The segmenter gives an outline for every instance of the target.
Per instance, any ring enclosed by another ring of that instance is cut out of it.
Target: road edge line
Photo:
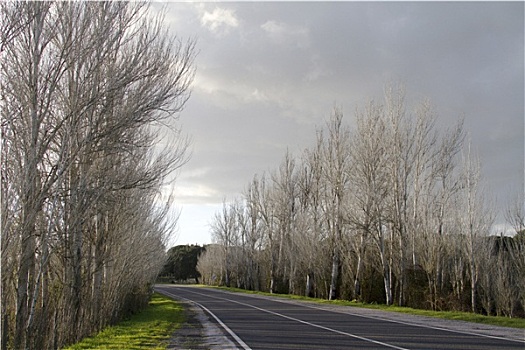
[[[507,337],[497,336],[469,331],[460,330],[443,327],[427,325],[425,324],[414,323],[407,321],[385,319],[378,316],[368,315],[364,315],[343,310],[334,310],[323,307],[326,305],[311,305],[309,301],[293,300],[288,300],[269,296],[253,294],[241,293],[245,296],[255,298],[270,298],[274,301],[289,304],[299,303],[305,307],[331,312],[350,315],[370,319],[374,319],[382,321],[389,322],[411,326],[449,332],[459,334],[482,337],[492,339],[521,343],[525,343],[525,339],[518,339]],[[230,295],[235,294],[229,291],[214,289],[219,292]],[[467,321],[451,320],[450,321],[458,322],[477,323]],[[414,315],[414,316],[427,317],[432,318],[431,316]],[[350,309],[354,306],[343,306]],[[388,313],[393,311],[384,311]]]
[[[409,349],[401,347],[369,338],[346,332],[320,325],[282,314],[269,310],[264,309],[256,306],[248,304],[238,301],[220,297],[207,295],[207,297],[227,301],[252,308],[257,310],[290,320],[313,327],[321,329],[353,338],[368,342],[374,343],[382,346],[391,348],[399,350],[409,350]],[[194,291],[190,291],[190,293],[204,295],[204,294]]]
[[[524,340],[512,338],[479,333],[470,331],[460,330],[437,326],[415,323],[408,321],[385,319],[378,316],[370,315],[363,315],[355,313],[342,310],[333,310],[320,306],[316,306],[308,305],[305,303],[301,303],[306,307],[331,312],[350,315],[363,318],[372,319],[406,325],[410,326],[430,329],[448,332],[473,336],[477,336],[492,339],[501,340],[520,343],[525,343],[525,338]],[[273,299],[275,301],[293,304],[288,301]],[[448,320],[451,321],[473,323],[475,322],[453,320]],[[422,317],[431,317],[429,316],[420,316]],[[346,306],[350,308],[352,306]],[[419,316],[421,315],[414,315]]]
[[[233,338],[243,349],[248,350],[252,350],[246,343],[225,324],[212,312],[208,309],[199,303],[194,301],[193,300],[182,297],[163,290],[157,290],[161,293],[166,294],[175,298],[179,298],[185,300],[194,304],[202,309],[212,316],[222,328],[230,334]]]

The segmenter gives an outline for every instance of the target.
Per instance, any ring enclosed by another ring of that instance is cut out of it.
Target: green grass
[[[148,307],[141,312],[132,316],[127,320],[121,322],[114,326],[111,326],[103,330],[93,337],[84,338],[81,342],[75,344],[67,348],[72,350],[85,349],[166,349],[170,338],[173,333],[184,321],[184,315],[183,308],[176,302],[158,293],[154,293]]]
[[[219,289],[236,292],[251,294],[256,294],[310,302],[322,304],[346,306],[357,307],[410,314],[453,320],[458,320],[477,323],[500,326],[525,329],[525,319],[521,318],[512,318],[496,316],[486,316],[467,312],[445,311],[435,311],[396,306],[389,306],[378,304],[369,304],[353,301],[338,300],[330,301],[324,299],[320,299],[286,294],[272,294],[265,292],[260,292],[248,291],[236,288],[214,287]]]

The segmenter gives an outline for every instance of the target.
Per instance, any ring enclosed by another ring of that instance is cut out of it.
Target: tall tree
[[[293,294],[295,275],[297,268],[297,252],[295,248],[295,239],[296,229],[295,229],[297,209],[296,198],[297,194],[297,183],[295,165],[295,161],[289,152],[287,151],[279,167],[277,172],[272,175],[273,187],[273,197],[276,208],[276,220],[278,237],[278,246],[277,265],[280,270],[280,274],[284,280],[288,280],[288,291]]]
[[[485,241],[483,238],[489,234],[489,230],[492,223],[492,216],[485,204],[481,187],[481,173],[479,160],[473,157],[470,142],[463,158],[462,174],[461,178],[462,182],[463,192],[460,199],[460,208],[464,208],[463,215],[461,215],[461,232],[464,236],[466,241],[466,256],[468,260],[470,276],[471,298],[471,311],[476,313],[477,309],[476,302],[477,298],[478,282],[480,273],[480,254],[483,250],[479,248]]]
[[[511,260],[518,275],[516,279],[518,286],[519,294],[519,298],[523,307],[525,308],[525,199],[523,189],[521,189],[513,200],[510,201],[506,210],[505,217],[508,223],[510,223],[515,232],[513,239],[512,249],[510,250]]]
[[[2,257],[13,270],[5,284],[15,286],[1,295],[7,316],[3,325],[10,330],[12,345],[16,348],[30,348],[36,344],[59,347],[97,329],[102,322],[94,322],[94,330],[85,319],[95,314],[89,307],[101,308],[103,304],[100,285],[109,284],[110,269],[119,258],[128,259],[125,250],[116,248],[118,233],[110,230],[110,217],[116,216],[114,203],[123,201],[127,208],[117,216],[133,215],[132,206],[154,217],[143,217],[142,224],[123,232],[125,237],[136,237],[127,241],[160,248],[167,232],[160,219],[166,213],[155,213],[153,203],[157,201],[157,193],[167,175],[184,163],[187,144],[184,138],[176,137],[172,149],[153,150],[161,135],[153,130],[163,124],[172,126],[174,133],[178,132],[173,120],[187,100],[193,75],[194,44],[181,42],[164,32],[161,19],[148,15],[148,5],[140,3],[2,3],[2,29],[8,29],[8,36],[2,31],[2,97],[0,101],[2,117],[2,168],[8,176],[2,177],[2,199],[2,214],[13,219],[2,221]],[[144,265],[139,270],[145,279],[151,278]],[[155,262],[164,257],[153,254]],[[144,283],[144,278],[136,278],[137,283]],[[118,293],[129,293],[129,289]]]
[[[386,224],[384,199],[388,198],[389,188],[387,169],[387,151],[384,138],[386,131],[386,121],[383,115],[383,108],[371,101],[363,112],[356,111],[357,126],[350,151],[352,166],[349,170],[349,175],[351,186],[350,197],[347,212],[347,219],[355,233],[354,242],[357,259],[354,276],[354,288],[355,298],[359,298],[360,294],[362,273],[366,249],[370,239],[376,242],[382,267],[387,304],[392,303],[391,280],[391,268],[388,257],[383,225]]]
[[[323,159],[325,162],[323,168],[326,184],[323,202],[324,217],[327,230],[329,234],[330,245],[332,250],[332,269],[329,298],[331,300],[337,298],[338,292],[337,292],[341,261],[341,244],[345,229],[344,220],[344,206],[345,196],[347,192],[348,182],[349,152],[350,133],[349,129],[343,122],[343,115],[342,111],[335,108],[327,127],[327,134],[323,151]]]

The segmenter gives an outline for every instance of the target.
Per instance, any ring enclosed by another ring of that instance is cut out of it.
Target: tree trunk
[[[406,239],[404,239],[404,234],[401,234],[399,238],[400,250],[400,262],[399,291],[399,306],[404,306],[405,302],[406,279],[406,266],[405,247]]]
[[[392,305],[392,301],[393,297],[392,295],[391,274],[389,270],[390,270],[388,266],[384,266],[383,270],[384,278],[384,284],[386,301],[386,305]]]
[[[365,247],[364,242],[364,237],[362,233],[360,236],[360,243],[358,251],[358,258],[355,275],[354,284],[354,299],[359,300],[360,300],[361,292],[361,286],[360,281],[362,270],[363,264],[363,260]]]
[[[26,348],[26,339],[25,334],[29,312],[28,306],[29,302],[32,298],[32,287],[35,269],[35,252],[36,248],[35,231],[35,212],[29,212],[35,210],[32,205],[26,205],[25,208],[29,213],[24,215],[24,227],[22,232],[22,236],[20,268],[18,272],[17,304],[16,323],[16,330],[14,340],[14,346],[17,350]]]
[[[313,292],[314,282],[314,275],[312,271],[309,271],[306,276],[306,281],[305,296],[307,297],[311,297]]]
[[[101,323],[101,312],[103,296],[103,280],[104,258],[105,236],[106,233],[104,224],[106,215],[99,214],[96,216],[95,227],[95,234],[96,238],[94,254],[94,261],[93,284],[92,289],[93,311],[93,315],[92,319],[94,323],[95,329],[100,329]]]
[[[340,262],[339,253],[337,248],[334,248],[333,253],[332,259],[332,263],[331,280],[330,285],[329,300],[335,300],[337,297],[337,285],[339,274],[339,268]]]
[[[476,313],[476,290],[477,280],[475,264],[473,258],[471,258],[471,308],[472,313]]]
[[[383,235],[383,230],[380,222],[378,232],[378,246],[382,268],[386,301],[386,305],[392,305],[393,300],[392,299],[392,268],[386,255],[385,247],[385,243]]]

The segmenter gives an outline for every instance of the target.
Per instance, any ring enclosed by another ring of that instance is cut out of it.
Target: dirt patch
[[[186,321],[174,333],[167,348],[168,350],[183,349],[201,350],[204,349],[214,350],[231,349],[238,349],[233,342],[228,339],[222,329],[215,324],[201,308],[187,301],[182,300],[178,300],[184,308]]]

